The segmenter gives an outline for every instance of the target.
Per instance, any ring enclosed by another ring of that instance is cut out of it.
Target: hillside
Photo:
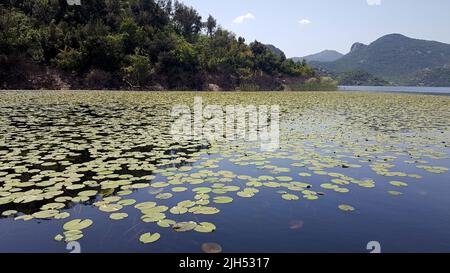
[[[389,85],[389,82],[374,76],[371,74],[364,71],[354,71],[350,72],[346,72],[339,75],[338,80],[339,85],[350,86],[384,86]]]
[[[410,84],[413,85],[424,86],[441,87],[445,87],[450,86],[450,67],[444,67],[442,68],[428,69],[418,72],[415,76],[411,81]]]
[[[281,90],[286,78],[295,82],[301,82],[313,76],[314,72],[309,66],[295,63],[282,57],[257,41],[250,43],[219,26],[214,17],[202,18],[196,10],[178,1],[162,0],[102,0],[82,1],[82,5],[68,5],[67,1],[48,1],[20,0],[0,3],[0,89],[127,89],[150,90],[232,90],[249,88],[253,90]]]
[[[295,62],[301,62],[304,60],[309,63],[310,62],[332,62],[337,60],[343,57],[344,55],[339,52],[332,50],[324,50],[324,51],[314,54],[302,57],[294,57],[291,59]]]
[[[341,73],[351,71],[365,71],[376,76],[393,82],[399,84],[406,84],[412,81],[418,72],[428,69],[435,69],[450,65],[450,45],[443,43],[409,38],[399,34],[391,34],[382,37],[368,45],[357,43],[353,45],[351,50],[348,54],[336,61],[327,63],[313,63],[313,65],[333,73]]]
[[[286,56],[285,54],[282,50],[271,44],[265,44],[265,45],[267,48],[268,49],[275,55],[281,58],[284,58],[285,60]]]

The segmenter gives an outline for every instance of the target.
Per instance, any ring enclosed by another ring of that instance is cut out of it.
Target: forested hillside
[[[352,47],[351,52],[339,59],[333,62],[323,63],[315,63],[311,62],[311,64],[319,69],[327,71],[334,75],[338,75],[347,72],[355,72],[362,71],[367,72],[377,77],[399,85],[408,85],[417,83],[421,85],[430,86],[438,84],[445,84],[449,81],[442,72],[446,70],[450,65],[450,45],[440,42],[414,39],[398,34],[389,34],[378,39],[369,45],[365,45],[360,43],[355,43]],[[435,78],[445,78],[435,80]],[[429,71],[435,71],[430,74]]]
[[[262,90],[282,88],[282,82],[299,82],[314,76],[314,71],[306,64],[297,64],[283,56],[276,55],[264,45],[256,41],[249,44],[243,39],[220,27],[214,17],[202,18],[196,10],[177,1],[163,0],[82,0],[81,5],[69,6],[66,0],[8,0],[1,3],[0,34],[0,88],[29,88],[33,89],[50,88],[116,89],[120,88],[158,90],[166,89],[177,90],[192,90],[217,89],[231,90],[248,88]]]

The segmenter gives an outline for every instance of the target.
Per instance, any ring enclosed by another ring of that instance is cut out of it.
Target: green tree
[[[210,14],[205,24],[206,25],[207,33],[210,37],[212,37],[215,31],[217,26],[217,22],[215,18],[211,15]]]
[[[202,22],[202,18],[195,9],[191,8],[177,1],[175,2],[173,19],[176,30],[185,37],[190,39],[201,31],[203,25]]]
[[[123,78],[131,87],[142,87],[148,82],[150,77],[152,73],[152,65],[148,57],[143,55],[140,55],[138,51],[133,55],[127,56],[127,65],[122,68],[122,72]]]
[[[83,57],[83,56],[82,52],[81,52],[76,49],[66,47],[57,54],[53,62],[57,65],[56,66],[63,70],[68,71],[80,71],[82,67]]]

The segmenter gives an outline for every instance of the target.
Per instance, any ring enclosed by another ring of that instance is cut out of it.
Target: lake
[[[338,86],[338,90],[343,91],[347,91],[370,92],[393,92],[414,93],[428,94],[445,95],[450,95],[450,87],[421,87],[399,86]]]
[[[249,92],[242,93],[49,91],[24,92],[0,92],[0,252],[69,252],[74,241],[85,252],[141,252],[145,253],[200,252],[368,252],[367,243],[374,241],[380,244],[382,252],[450,252],[450,97],[434,95],[351,92]],[[271,150],[262,150],[258,141],[211,141],[204,139],[175,140],[171,129],[175,119],[171,114],[174,106],[184,105],[193,110],[195,97],[201,97],[203,106],[260,105],[279,106],[279,148]]]

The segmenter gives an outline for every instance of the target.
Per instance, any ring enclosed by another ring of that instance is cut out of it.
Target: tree
[[[257,85],[262,89],[273,84],[287,76],[305,78],[314,75],[314,70],[305,63],[296,64],[282,56],[276,55],[263,44],[256,41],[247,46],[245,39],[221,28],[216,20],[211,14],[204,23],[196,10],[178,1],[164,0],[83,0],[82,6],[69,6],[66,0],[12,0],[0,2],[0,75],[8,75],[9,71],[23,63],[32,63],[43,68],[51,66],[61,70],[75,72],[77,76],[83,78],[85,86],[120,88],[127,83],[132,87],[144,87],[148,84],[160,84],[171,89],[202,89],[210,83],[214,83],[226,89],[234,89],[242,84]],[[78,80],[71,86],[78,86],[83,82]],[[36,72],[22,71],[25,76]]]
[[[150,61],[148,57],[140,54],[138,51],[135,54],[127,56],[127,66],[122,68],[122,72],[124,80],[132,87],[142,87],[146,83],[147,83],[152,73],[152,66]]]
[[[189,39],[198,34],[201,30],[203,25],[201,20],[202,18],[195,9],[186,6],[180,2],[176,1],[175,3],[174,12],[173,18],[176,30],[185,37]]]
[[[83,58],[83,54],[79,51],[76,49],[66,47],[57,54],[53,62],[57,65],[56,66],[63,70],[68,71],[80,71],[82,67]]]
[[[211,37],[212,37],[215,31],[217,26],[217,22],[215,18],[210,15],[209,16],[206,22],[207,34]]]

